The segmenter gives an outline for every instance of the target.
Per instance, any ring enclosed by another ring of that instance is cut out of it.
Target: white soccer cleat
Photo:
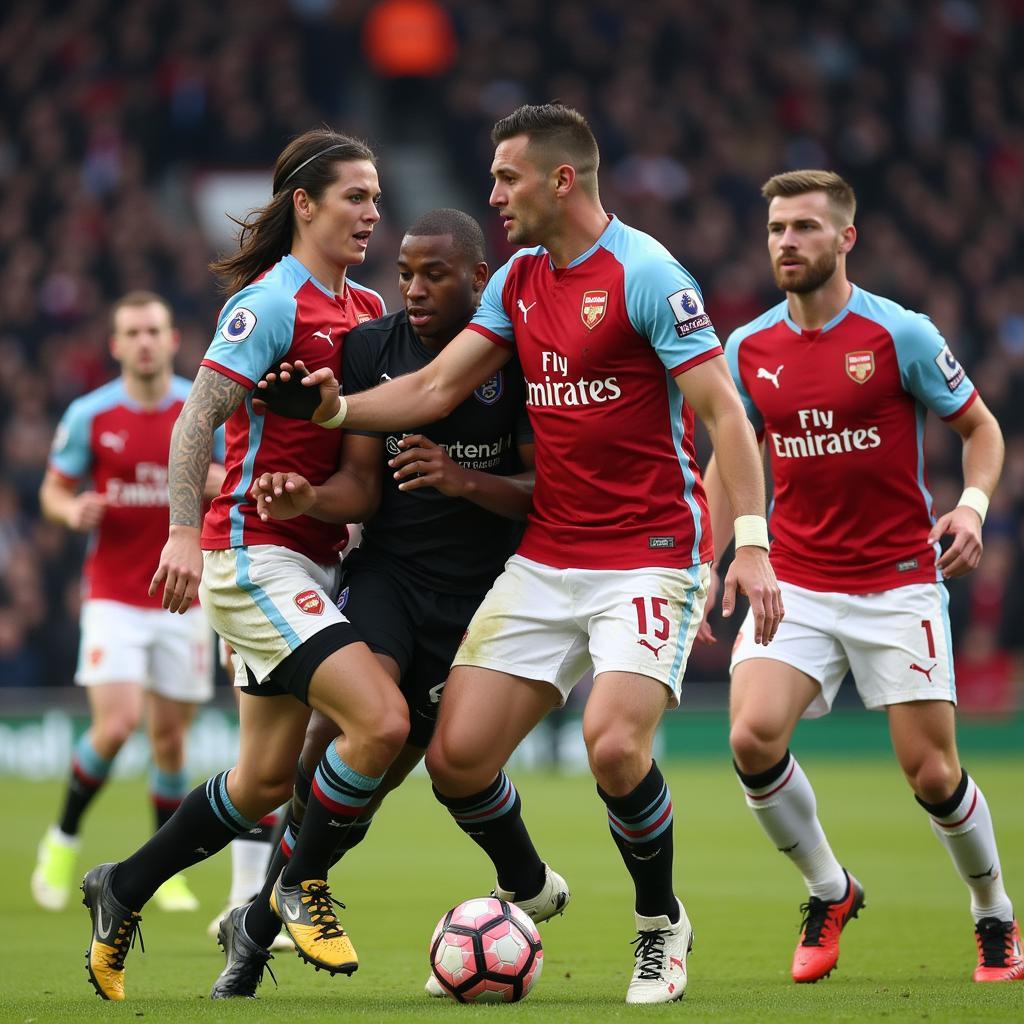
[[[530,899],[516,900],[515,893],[501,889],[496,883],[493,893],[494,896],[509,903],[513,903],[526,913],[534,922],[538,924],[563,913],[571,898],[571,894],[565,879],[554,871],[545,863],[545,874],[544,883],[539,893]]]
[[[435,998],[444,998],[447,994],[444,989],[431,971],[424,986],[424,990],[428,996]]]
[[[687,982],[687,957],[693,946],[693,931],[682,903],[677,900],[680,914],[677,924],[671,924],[667,915],[648,917],[635,914],[638,936],[634,941],[636,962],[626,997],[626,1004],[645,1004],[666,1003],[680,999],[685,993]]]

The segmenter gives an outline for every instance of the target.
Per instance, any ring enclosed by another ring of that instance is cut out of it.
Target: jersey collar
[[[788,308],[788,303],[785,304],[784,321],[789,328],[797,335],[816,338],[824,334],[840,323],[850,311],[852,305],[860,290],[856,285],[851,283],[851,292],[846,304],[834,317],[819,329],[812,331],[805,331],[791,318]]]
[[[330,288],[318,280],[306,266],[292,254],[288,252],[283,259],[288,262],[296,268],[319,290],[329,297],[344,302],[347,296],[348,286],[346,277],[345,291],[340,294],[336,293]]]
[[[549,268],[557,274],[563,273],[580,265],[592,256],[604,243],[613,231],[617,229],[620,222],[615,215],[608,215],[608,224],[599,237],[591,247],[572,261],[564,268],[556,268],[549,254]]]

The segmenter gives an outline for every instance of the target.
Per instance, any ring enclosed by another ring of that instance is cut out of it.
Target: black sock
[[[113,762],[98,755],[92,744],[90,733],[86,732],[79,738],[73,750],[71,767],[64,805],[58,824],[60,831],[69,836],[77,836],[81,818],[90,803],[105,783]]]
[[[520,795],[503,770],[486,789],[469,797],[453,798],[447,797],[434,788],[435,797],[446,807],[458,826],[482,848],[494,864],[499,888],[515,893],[518,899],[528,899],[538,894],[544,883],[544,867],[522,819]]]
[[[227,772],[223,772],[192,791],[164,827],[136,852],[118,865],[112,881],[113,894],[117,900],[130,909],[140,910],[160,885],[174,874],[212,855],[225,847],[232,839],[249,831],[255,823],[243,817],[230,801],[226,786]]]
[[[621,797],[610,796],[598,786],[598,792],[607,807],[610,831],[634,883],[636,891],[635,912],[646,917],[668,915],[670,922],[675,923],[679,920],[678,904],[673,890],[673,817],[670,793],[657,765],[654,761],[647,775],[633,791]]]
[[[372,798],[383,777],[368,777],[343,762],[335,744],[330,743],[316,770],[300,832],[295,841],[291,856],[282,873],[282,881],[289,886],[311,879],[326,879],[333,852],[342,840],[344,832],[359,818]]]

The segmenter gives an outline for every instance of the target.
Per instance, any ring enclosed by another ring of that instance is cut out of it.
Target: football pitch
[[[492,883],[489,863],[436,806],[424,777],[415,777],[385,805],[367,840],[332,873],[333,890],[349,907],[342,917],[360,953],[361,968],[350,978],[319,975],[291,954],[278,954],[272,963],[279,987],[266,975],[257,1001],[212,1002],[206,995],[224,960],[205,927],[224,902],[230,873],[227,852],[187,873],[203,907],[199,913],[170,915],[148,908],[142,925],[147,953],[137,948],[128,956],[125,1004],[103,1003],[93,994],[84,967],[89,915],[77,901],[60,915],[36,910],[27,891],[36,842],[55,812],[58,786],[0,779],[0,868],[9,882],[4,893],[0,1020],[13,1022],[174,1021],[445,1021],[484,1016],[489,1020],[583,1022],[672,1018],[691,1021],[1004,1021],[1024,1019],[1024,984],[976,986],[970,980],[975,952],[966,892],[891,760],[808,755],[801,760],[817,788],[823,822],[839,857],[865,883],[867,907],[845,932],[839,970],[817,986],[794,986],[787,977],[804,891],[796,872],[766,841],[743,804],[728,762],[707,758],[665,762],[675,806],[676,879],[696,932],[688,993],[680,1005],[628,1008],[622,1001],[632,962],[631,893],[592,783],[588,778],[518,773],[516,779],[540,853],[567,877],[574,896],[567,914],[541,926],[546,956],[542,976],[526,1002],[505,1006],[465,1006],[424,996],[427,945],[437,917],[463,898],[488,892]],[[1019,801],[1020,758],[974,756],[967,761],[993,808],[1010,894],[1024,901],[1024,822]],[[107,789],[87,821],[80,868],[127,854],[145,837],[150,816],[141,783],[116,782]]]

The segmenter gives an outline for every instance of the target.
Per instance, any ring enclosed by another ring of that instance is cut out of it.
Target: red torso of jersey
[[[215,339],[202,363],[249,388],[282,361],[302,360],[310,370],[328,366],[341,381],[341,350],[346,333],[358,324],[381,316],[384,306],[377,293],[349,282],[342,296],[334,296],[313,280],[301,264],[289,255],[250,286],[233,296],[222,312]],[[261,522],[249,493],[253,480],[265,471],[298,472],[315,485],[322,484],[338,469],[343,431],[325,430],[308,421],[287,418],[268,412],[264,415],[254,414],[250,393],[225,424],[227,474],[221,491],[204,520],[201,545],[208,550],[268,543],[293,549],[324,565],[333,561],[347,540],[346,526],[324,522],[305,515],[290,520]]]
[[[680,281],[670,277],[668,285],[643,263],[644,290],[629,279],[631,244],[649,258],[656,242],[613,221],[608,242],[565,270],[554,269],[546,252],[520,255],[495,275],[493,295],[487,296],[471,327],[498,344],[515,346],[527,384],[527,404],[536,444],[536,479],[533,510],[518,553],[541,563],[560,568],[626,569],[647,566],[689,567],[713,557],[709,521],[693,450],[693,417],[672,376],[722,352],[716,337],[708,328],[691,338],[688,326],[677,332],[668,293],[680,289]],[[650,315],[650,326],[640,331],[641,317]],[[673,273],[686,274],[672,261]]]
[[[127,403],[119,380],[77,401],[61,423],[49,468],[75,483],[87,475],[92,477],[92,488],[107,499],[102,521],[94,533],[84,568],[84,597],[92,599],[105,599],[146,608],[160,608],[162,596],[149,597],[148,589],[168,532],[168,455],[172,429],[183,404],[188,382],[175,380],[183,386],[183,392],[169,397],[158,409],[148,411]]]
[[[924,470],[923,433],[928,407],[949,420],[965,410],[977,394],[969,382],[928,320],[857,290],[839,321],[821,331],[801,332],[779,307],[734,334],[726,347],[733,373],[755,425],[760,426],[769,453],[774,483],[771,559],[778,578],[812,590],[851,593],[878,592],[913,583],[936,582],[936,548],[926,541],[934,519]]]

